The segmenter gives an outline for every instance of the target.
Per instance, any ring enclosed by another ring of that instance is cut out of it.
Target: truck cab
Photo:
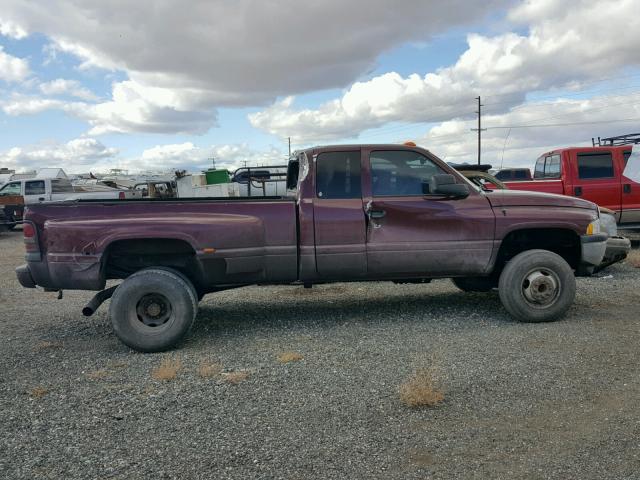
[[[640,150],[633,152],[631,144],[622,146],[599,146],[573,147],[554,150],[542,155],[536,160],[532,182],[505,182],[510,189],[539,191],[566,195],[586,199],[613,211],[619,224],[627,228],[640,226]]]

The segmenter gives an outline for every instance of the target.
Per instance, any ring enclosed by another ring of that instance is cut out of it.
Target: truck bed
[[[175,268],[188,269],[198,278],[203,292],[221,285],[240,283],[296,281],[297,275],[297,233],[296,206],[294,200],[282,197],[256,198],[171,199],[89,200],[45,203],[28,206],[25,219],[36,227],[41,260],[31,270],[37,285],[68,289],[102,289],[107,278],[125,278],[128,274],[127,269],[133,269],[155,256],[170,261],[175,257]]]

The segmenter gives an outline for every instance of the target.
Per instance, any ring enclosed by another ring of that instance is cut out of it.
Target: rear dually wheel
[[[182,340],[193,324],[197,311],[197,298],[194,287],[184,275],[166,268],[148,268],[135,273],[124,280],[117,288],[112,298],[109,313],[114,330],[119,339],[132,349],[143,352],[156,352],[170,349]]]

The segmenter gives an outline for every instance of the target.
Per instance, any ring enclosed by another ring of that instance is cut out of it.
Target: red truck
[[[483,191],[430,152],[419,147],[403,145],[342,145],[318,147],[298,152],[289,161],[287,176],[288,196],[242,199],[152,199],[101,201],[85,200],[29,205],[25,213],[24,234],[27,264],[16,269],[19,282],[26,288],[43,287],[48,290],[76,289],[100,291],[82,311],[89,316],[110,296],[110,317],[116,334],[127,346],[140,351],[158,351],[170,348],[184,337],[196,317],[198,301],[207,293],[254,284],[296,284],[307,287],[317,283],[386,280],[401,283],[427,283],[435,278],[451,278],[464,291],[487,291],[497,287],[505,309],[518,320],[529,322],[551,321],[565,315],[575,296],[575,275],[587,274],[602,261],[608,235],[599,232],[599,210],[595,204],[576,198],[527,192]],[[103,290],[110,279],[121,279],[121,284]]]
[[[614,211],[617,221],[622,228],[640,228],[640,184],[637,175],[640,158],[640,151],[633,154],[631,145],[618,146],[576,147],[558,149],[541,155],[536,161],[533,181],[505,181],[509,189],[535,191],[567,195],[586,199]]]

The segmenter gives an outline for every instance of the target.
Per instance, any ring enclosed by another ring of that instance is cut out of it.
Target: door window
[[[0,196],[8,196],[21,195],[21,186],[20,182],[12,182],[14,183],[9,183],[0,189]]]
[[[45,194],[45,183],[42,179],[37,181],[31,181],[25,182],[25,196],[32,195],[41,195]]]
[[[579,153],[577,157],[578,173],[580,179],[614,178],[613,162],[611,152],[604,152],[602,153]]]
[[[372,193],[374,197],[387,196],[421,196],[429,193],[429,182],[434,174],[447,173],[432,161],[418,152],[401,150],[399,151],[377,151],[371,152],[370,157],[372,181]]]
[[[316,160],[316,190],[318,198],[329,199],[336,199],[357,198],[361,198],[361,183],[360,176],[361,172],[360,157],[360,151],[350,151],[348,152],[328,152],[319,154]]]

